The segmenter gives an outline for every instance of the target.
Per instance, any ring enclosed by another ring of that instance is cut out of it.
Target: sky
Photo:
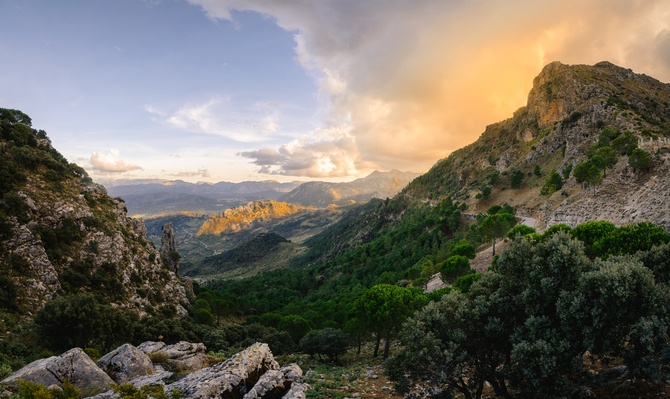
[[[606,60],[670,83],[670,0],[469,0],[57,0],[0,0],[0,107],[18,109],[32,117],[34,128],[46,130],[54,145],[67,159],[84,167],[94,179],[160,179],[196,181],[297,180],[348,181],[381,169],[425,172],[440,159],[477,139],[487,125],[509,118],[517,108],[524,106],[534,78],[547,63],[592,64]]]

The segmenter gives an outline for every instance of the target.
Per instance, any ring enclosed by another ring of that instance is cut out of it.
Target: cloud
[[[233,110],[230,106],[230,99],[219,96],[214,96],[208,100],[185,104],[173,112],[166,112],[153,105],[146,105],[144,110],[159,117],[158,119],[168,126],[177,130],[195,133],[201,133],[221,136],[240,142],[257,142],[265,139],[268,133],[274,133],[280,130],[279,120],[280,116],[278,103],[272,102],[254,104],[241,111]]]
[[[354,164],[359,166],[365,161],[385,169],[395,168],[423,170],[452,151],[475,140],[487,125],[510,117],[515,110],[525,104],[533,79],[544,65],[556,60],[569,64],[592,64],[605,60],[666,81],[670,81],[670,3],[665,0],[549,0],[545,1],[519,0],[508,2],[485,0],[471,2],[422,0],[371,0],[354,2],[337,0],[187,0],[200,8],[212,19],[233,19],[232,10],[258,12],[270,18],[285,30],[294,32],[296,60],[318,81],[320,92],[330,106],[331,121],[351,126],[350,137],[356,148]],[[339,166],[332,169],[338,173],[349,168]],[[283,167],[272,171],[290,173]],[[301,142],[301,148],[308,149],[310,144]],[[297,168],[302,173],[314,168]]]
[[[135,170],[143,170],[140,166],[133,164],[126,163],[125,161],[119,160],[117,158],[120,154],[117,149],[111,149],[109,154],[105,154],[102,152],[92,152],[89,160],[92,169],[102,172],[119,173]]]
[[[253,151],[246,151],[235,154],[246,158],[253,159],[252,163],[261,167],[258,172],[263,174],[297,176],[301,176],[317,178],[332,177],[343,177],[352,175],[357,173],[357,150],[355,142],[352,137],[344,135],[338,138],[324,138],[314,141],[306,138],[296,139],[282,146],[277,150],[266,148]]]
[[[193,177],[198,176],[205,177],[209,177],[211,176],[207,169],[202,168],[195,171],[187,171],[170,174],[169,173],[170,176],[183,177]]]

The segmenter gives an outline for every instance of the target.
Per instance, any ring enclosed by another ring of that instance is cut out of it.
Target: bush
[[[476,255],[476,250],[474,246],[470,244],[467,240],[461,240],[458,245],[455,246],[451,249],[450,254],[452,256],[464,256],[470,259],[474,259]]]
[[[297,315],[288,315],[283,318],[279,325],[279,330],[287,331],[290,335],[294,342],[299,342],[307,333],[310,329],[309,323],[302,317]]]
[[[649,168],[650,162],[650,158],[649,153],[639,148],[635,148],[632,152],[628,160],[628,164],[636,170],[645,170]]]
[[[453,287],[460,290],[461,292],[466,293],[468,292],[472,284],[476,281],[480,280],[483,274],[474,273],[463,276],[459,277],[454,283]]]
[[[208,326],[212,326],[214,322],[214,317],[210,312],[210,311],[204,308],[199,308],[201,309],[196,310],[193,318],[195,323]]]
[[[303,352],[311,356],[318,355],[320,358],[323,354],[333,361],[337,361],[338,357],[346,352],[348,344],[348,337],[341,330],[332,328],[326,328],[319,331],[310,331],[300,342],[300,347]]]
[[[3,363],[4,364],[0,364],[0,381],[3,380],[9,376],[12,372],[12,368],[8,365]]]
[[[441,278],[445,283],[449,283],[454,281],[458,277],[467,273],[470,271],[470,266],[468,258],[461,256],[456,255],[449,258],[444,262],[440,272],[441,274]]]
[[[288,332],[284,331],[276,331],[271,334],[264,337],[263,342],[267,343],[271,350],[274,355],[281,355],[293,353],[296,351],[297,347],[295,343],[292,339]]]
[[[520,224],[515,226],[511,229],[507,235],[507,237],[513,240],[517,238],[519,236],[525,236],[528,234],[536,233],[536,230],[534,228],[524,225]]]
[[[206,347],[209,351],[219,352],[224,350],[230,346],[226,339],[225,331],[221,329],[206,329],[203,333],[202,342]]]
[[[101,357],[100,353],[97,349],[93,348],[85,348],[84,351],[94,362],[97,362]]]

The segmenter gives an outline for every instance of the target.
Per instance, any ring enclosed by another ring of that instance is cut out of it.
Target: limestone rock
[[[171,254],[177,251],[176,242],[176,237],[172,223],[170,222],[163,226],[162,229],[163,233],[161,239],[160,255],[163,262],[167,269],[174,272],[178,273],[178,261],[176,261],[171,258]]]
[[[168,371],[161,371],[153,374],[141,377],[134,379],[129,382],[134,385],[138,389],[145,386],[165,385],[165,381],[173,375],[173,373]],[[92,399],[117,399],[121,396],[112,390],[108,391],[89,398]]]
[[[117,383],[122,384],[139,377],[147,376],[153,373],[153,365],[149,357],[144,353],[132,345],[128,344],[124,344],[110,353],[108,353],[96,362],[97,366],[107,373]]]
[[[2,385],[16,387],[16,382],[20,380],[27,380],[47,386],[56,385],[61,386],[65,380],[72,382],[75,388],[79,389],[92,386],[98,386],[107,389],[109,383],[113,383],[112,379],[96,365],[82,349],[78,348],[74,348],[61,355],[35,361],[14,373],[1,382]]]
[[[302,376],[302,371],[298,365],[294,363],[285,366],[278,370],[269,370],[264,374],[261,377],[251,390],[246,394],[243,399],[252,399],[269,398],[282,397],[289,391],[292,384]]]
[[[304,383],[296,383],[291,384],[291,388],[281,399],[306,399],[305,391],[311,389],[311,385]]]
[[[147,354],[154,353],[164,353],[167,357],[168,362],[176,365],[180,365],[185,368],[191,370],[197,370],[202,368],[204,364],[206,348],[203,343],[191,343],[183,341],[173,345],[167,345],[161,342],[157,342],[147,341],[138,346],[139,350]]]
[[[190,374],[178,381],[166,386],[166,392],[175,389],[181,391],[183,399],[203,399],[227,397],[241,397],[251,389],[266,371],[280,369],[276,361],[275,361],[267,344],[257,343],[223,362]]]

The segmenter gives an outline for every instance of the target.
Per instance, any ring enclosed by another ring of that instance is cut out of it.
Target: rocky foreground
[[[69,381],[79,390],[96,386],[107,391],[93,397],[97,399],[117,399],[121,396],[111,389],[115,384],[129,383],[137,387],[162,385],[167,393],[177,389],[184,399],[233,398],[248,399],[271,398],[304,398],[309,385],[301,382],[302,370],[297,364],[290,364],[280,368],[267,344],[257,343],[222,362],[205,368],[205,345],[182,342],[169,346],[161,342],[146,342],[136,347],[126,344],[105,355],[95,363],[81,348],[74,348],[60,355],[35,361],[0,382],[7,390],[14,391],[18,390],[18,382],[24,380],[38,383],[50,388],[62,387],[64,382]],[[163,365],[152,362],[152,358],[165,364],[178,371],[168,371]]]

